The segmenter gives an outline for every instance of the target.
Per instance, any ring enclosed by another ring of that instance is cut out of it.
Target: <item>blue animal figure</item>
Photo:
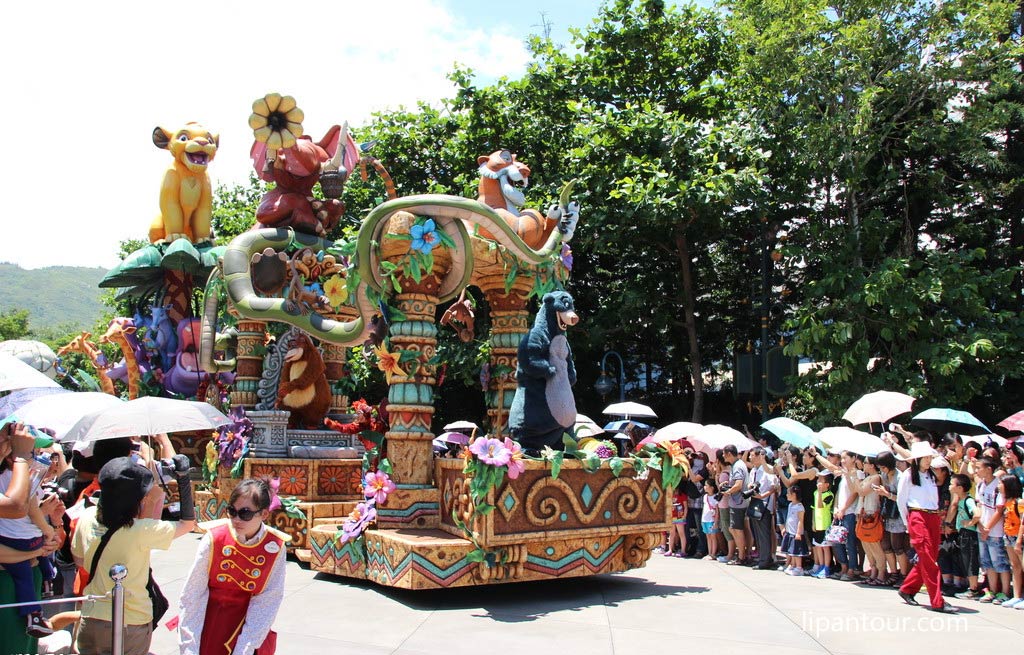
[[[165,372],[169,372],[174,365],[178,346],[178,339],[174,325],[168,313],[170,306],[153,306],[151,323],[154,343],[156,349],[159,353],[161,369]]]
[[[516,376],[518,384],[509,414],[509,427],[513,436],[523,448],[534,453],[548,446],[557,450],[563,449],[562,435],[575,425],[576,407],[571,387],[576,383],[576,373],[565,331],[578,323],[579,318],[575,311],[572,295],[564,291],[555,291],[545,295],[532,327],[519,343]]]

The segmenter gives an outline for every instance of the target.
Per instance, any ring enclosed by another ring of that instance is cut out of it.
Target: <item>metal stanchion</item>
[[[126,577],[128,573],[127,568],[121,564],[116,564],[111,567],[109,574],[114,583],[112,591],[112,612],[111,616],[112,632],[111,651],[112,655],[123,655],[124,615],[124,589],[121,583]]]

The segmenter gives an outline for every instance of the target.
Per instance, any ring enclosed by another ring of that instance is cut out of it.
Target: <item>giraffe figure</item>
[[[108,374],[109,366],[104,355],[98,347],[89,340],[92,335],[88,332],[82,332],[80,336],[75,337],[70,343],[57,350],[57,356],[61,357],[68,353],[80,353],[86,356],[95,368],[101,389],[105,393],[116,396],[118,395],[115,389],[114,384]]]
[[[148,370],[148,362],[142,353],[142,346],[135,334],[136,328],[132,319],[119,317],[112,320],[105,334],[99,339],[99,343],[112,343],[119,347],[123,356],[123,361],[113,367],[109,373],[109,378],[120,379],[127,377],[129,400],[138,398],[141,384],[141,375],[143,367]]]

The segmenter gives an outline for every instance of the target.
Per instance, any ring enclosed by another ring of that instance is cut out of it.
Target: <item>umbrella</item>
[[[72,393],[71,391],[58,387],[32,387],[14,391],[0,399],[0,417],[6,417],[16,412],[19,408],[37,398],[53,394]]]
[[[37,370],[20,359],[7,353],[0,353],[0,392],[35,387],[59,387],[60,385],[45,374]]]
[[[676,422],[659,429],[654,433],[646,437],[637,444],[638,447],[652,443],[660,443],[678,441],[681,445],[684,440],[690,448],[694,446],[687,440],[702,431],[705,427],[697,423],[686,422]]]
[[[867,456],[876,456],[883,452],[890,451],[890,447],[877,436],[848,427],[842,426],[825,428],[818,432],[818,438],[833,451],[848,451]]]
[[[657,418],[656,413],[649,407],[638,403],[630,402],[613,403],[605,408],[602,413],[608,415],[628,417],[632,416]]]
[[[91,441],[103,439],[209,429],[232,423],[230,419],[214,407],[204,402],[178,400],[151,396],[138,398],[83,416],[63,437],[68,440]]]
[[[439,441],[447,444],[468,445],[469,441],[469,437],[463,433],[448,431],[450,432],[445,432],[439,435],[434,439],[435,443]]]
[[[109,394],[97,392],[73,392],[64,394],[53,394],[35,399],[19,408],[17,415],[24,422],[39,427],[46,427],[53,430],[58,440],[62,440],[71,427],[84,416],[117,405],[125,404],[120,398]]]
[[[909,413],[915,400],[912,396],[898,392],[884,391],[878,391],[866,394],[853,403],[846,411],[842,418],[854,425],[859,425],[869,423],[883,423],[901,414]]]
[[[652,427],[650,425],[634,421],[624,420],[620,421],[616,421],[608,423],[604,427],[604,431],[615,431],[619,432],[624,431],[634,426],[644,430],[648,430]]]
[[[448,424],[442,428],[446,431],[450,431],[463,429],[472,430],[477,430],[479,429],[477,425],[471,422],[463,420],[459,420]]]
[[[938,433],[950,432],[970,436],[989,434],[993,432],[970,413],[965,411],[946,408],[931,408],[911,418],[911,424]]]
[[[820,449],[823,445],[810,427],[787,417],[777,417],[761,423],[761,428],[773,434],[781,440],[795,446],[803,448],[812,445]]]
[[[1014,414],[1000,422],[997,425],[1004,428],[1009,431],[1024,432],[1024,409]]]
[[[757,446],[758,444],[748,438],[737,430],[723,425],[712,424],[712,425],[703,426],[699,434],[689,436],[689,440],[697,450],[701,451],[713,456],[717,450],[723,449],[726,445],[734,445],[738,451],[745,451]]]
[[[574,435],[578,439],[585,437],[592,437],[606,432],[600,426],[586,415],[577,414],[573,430]]]

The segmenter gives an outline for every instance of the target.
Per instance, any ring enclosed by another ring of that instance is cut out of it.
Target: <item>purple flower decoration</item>
[[[341,543],[343,544],[361,535],[366,529],[376,518],[377,513],[372,500],[358,504],[345,521],[342,526],[342,534]]]
[[[411,231],[412,241],[411,248],[428,255],[439,242],[439,239],[436,233],[436,226],[433,219],[427,219],[423,224],[412,226]]]
[[[489,385],[491,380],[491,368],[489,362],[485,362],[481,367],[480,376],[480,381],[482,388],[485,392],[489,389]]]
[[[594,452],[602,459],[609,459],[613,457],[617,454],[615,450],[607,445],[602,443],[601,445],[597,446]]]
[[[470,445],[470,451],[480,459],[483,463],[495,466],[504,466],[509,463],[512,453],[501,440],[492,438],[479,438]]]
[[[567,244],[563,243],[561,247],[560,260],[564,267],[569,271],[571,271],[573,266],[573,259],[571,247]]]

